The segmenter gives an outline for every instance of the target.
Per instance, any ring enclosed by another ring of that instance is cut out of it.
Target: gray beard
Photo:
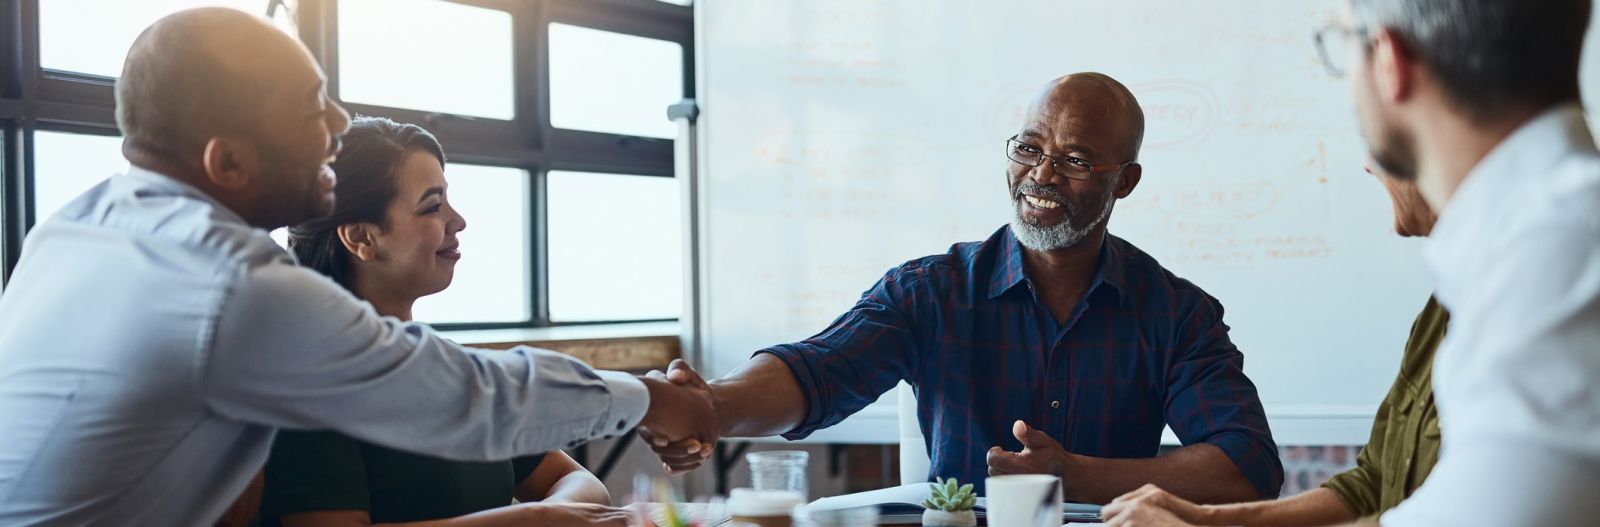
[[[1013,199],[1014,218],[1011,222],[1013,234],[1025,248],[1041,252],[1067,248],[1080,242],[1099,225],[1107,219],[1113,207],[1115,199],[1108,199],[1104,208],[1097,218],[1081,229],[1073,228],[1070,210],[1066,221],[1053,226],[1045,227],[1028,223],[1022,211],[1023,204]]]

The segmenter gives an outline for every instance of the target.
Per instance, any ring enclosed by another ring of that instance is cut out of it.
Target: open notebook
[[[864,492],[819,499],[809,504],[808,508],[821,511],[840,510],[871,506],[878,506],[881,524],[916,524],[921,522],[921,514],[926,509],[919,504],[929,496],[930,486],[926,483],[917,483]],[[1098,522],[1101,506],[1068,502],[1063,504],[1063,521],[1088,522]],[[984,517],[985,497],[978,497],[974,509],[978,517]]]

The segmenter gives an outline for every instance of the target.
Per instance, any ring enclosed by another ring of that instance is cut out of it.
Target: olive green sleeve
[[[1337,494],[1356,516],[1364,517],[1378,512],[1383,475],[1381,463],[1388,418],[1393,400],[1392,394],[1381,405],[1374,420],[1373,428],[1368,443],[1361,451],[1357,458],[1355,467],[1333,477],[1322,485]]]

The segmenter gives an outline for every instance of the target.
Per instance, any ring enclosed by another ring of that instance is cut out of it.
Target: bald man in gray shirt
[[[333,179],[327,165],[349,116],[324,94],[322,74],[304,47],[263,20],[237,11],[211,8],[186,11],[160,20],[136,40],[117,87],[119,125],[132,170],[104,181],[32,231],[0,306],[0,525],[199,525],[216,520],[262,466],[277,428],[326,428],[381,445],[463,460],[506,459],[618,434],[639,424],[672,429],[682,437],[711,437],[714,426],[679,416],[710,414],[705,392],[621,373],[597,371],[566,355],[526,347],[498,353],[464,349],[421,325],[382,317],[333,282],[300,266],[268,237],[267,230],[324,215],[332,206]]]

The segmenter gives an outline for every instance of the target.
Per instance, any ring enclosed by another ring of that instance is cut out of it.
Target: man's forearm
[[[761,437],[783,434],[799,426],[807,413],[808,404],[798,383],[787,364],[770,354],[763,353],[757,355],[726,376],[710,383],[713,399],[722,427],[722,435],[729,437]]]
[[[1243,474],[1221,449],[1209,444],[1197,444],[1183,447],[1162,456],[1140,459],[1114,459],[1072,455],[1062,476],[1066,500],[1093,503],[1105,503],[1151,482],[1177,496],[1197,503],[1232,503],[1255,500],[1262,498]]]
[[[1332,490],[1319,488],[1289,498],[1274,500],[1234,504],[1205,506],[1207,516],[1204,523],[1208,525],[1221,525],[1249,527],[1307,527],[1331,525],[1354,521],[1358,517]]]

